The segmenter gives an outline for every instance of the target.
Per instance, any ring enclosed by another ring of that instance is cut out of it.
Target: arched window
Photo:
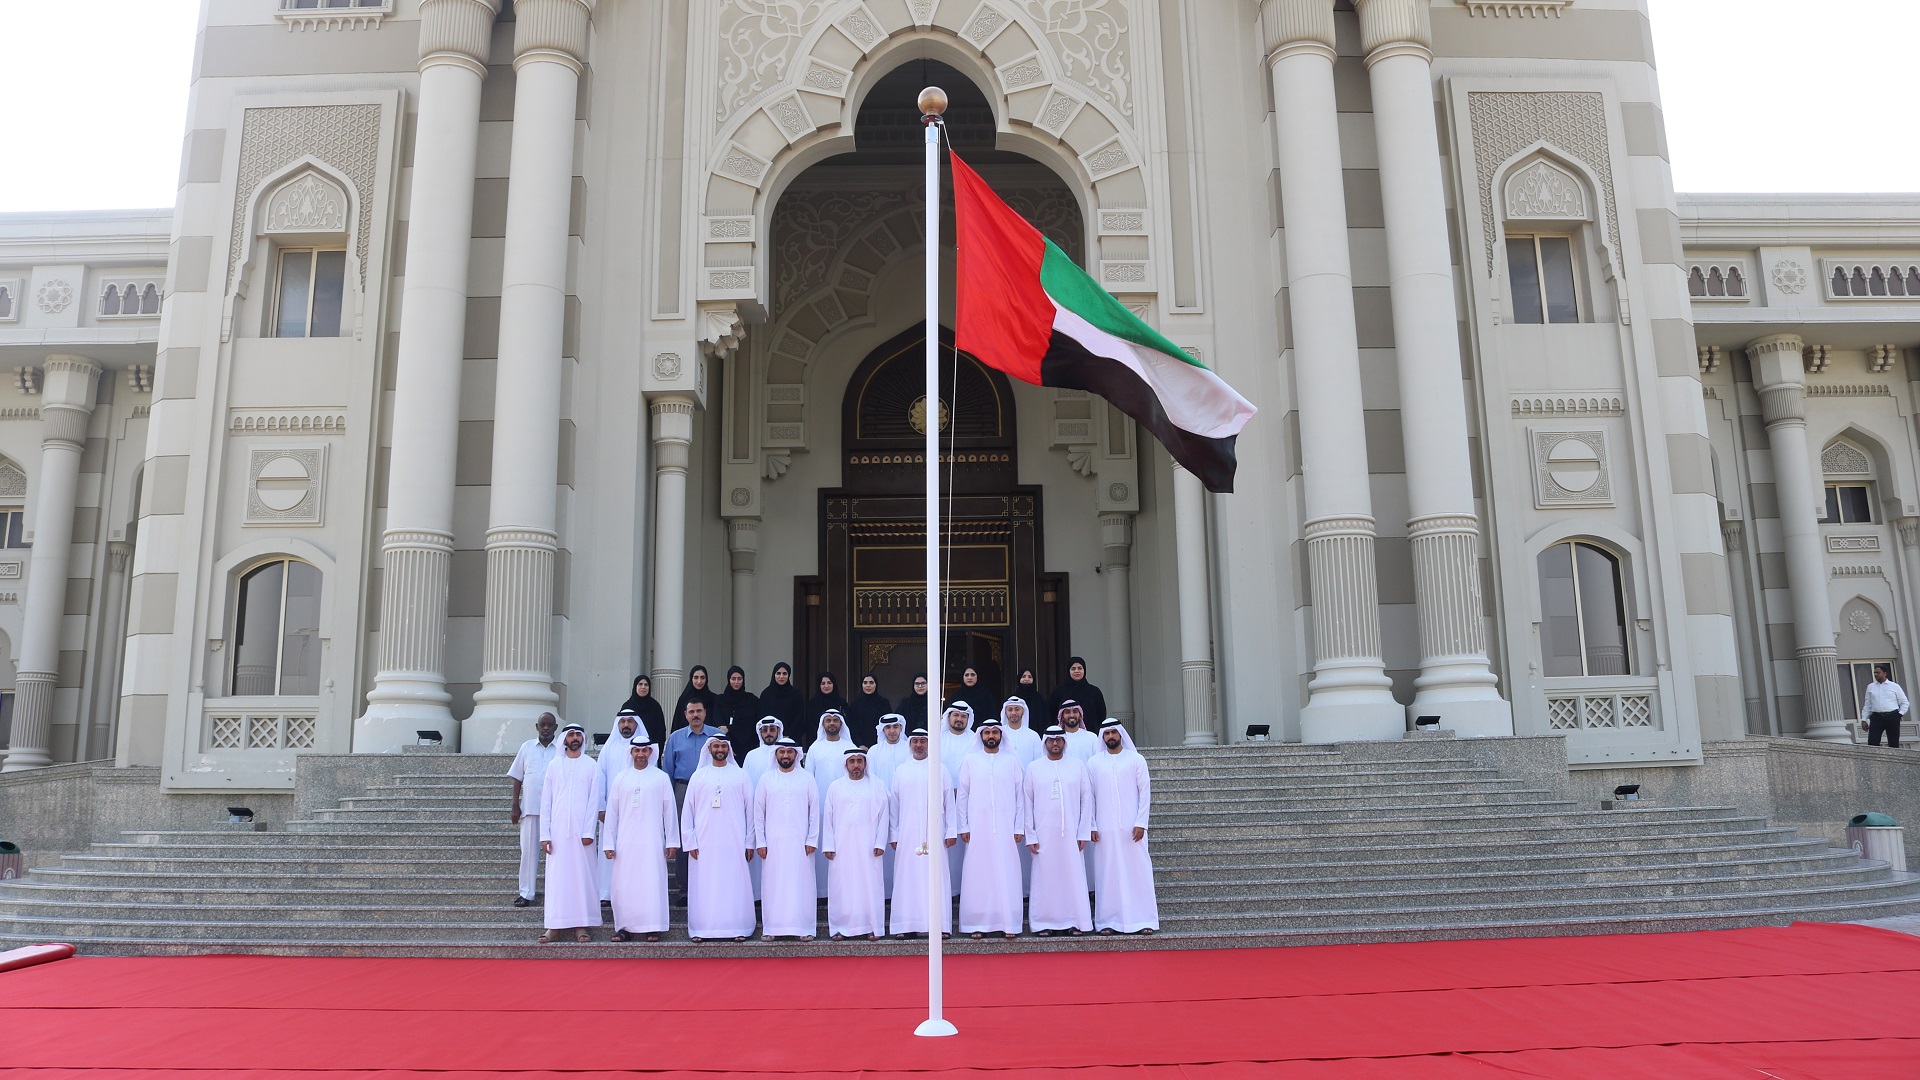
[[[1872,458],[1867,453],[1845,441],[1835,441],[1822,452],[1825,503],[1819,519],[1822,524],[1867,524],[1874,522],[1872,485],[1875,478]]]
[[[1584,234],[1592,219],[1585,185],[1570,172],[1542,156],[1514,170],[1504,183],[1505,249],[1513,324],[1577,323],[1592,316],[1582,296]],[[1725,296],[1725,279],[1717,271],[1699,281],[1695,295]],[[1690,281],[1690,293],[1697,287]]]
[[[318,631],[321,573],[310,564],[292,559],[279,559],[255,566],[240,579],[235,629],[231,691],[235,696],[311,696],[319,693],[320,639]]]
[[[1548,677],[1614,676],[1631,674],[1626,631],[1626,604],[1619,556],[1590,542],[1571,540],[1555,544],[1542,551],[1537,559],[1542,609],[1543,674]]]

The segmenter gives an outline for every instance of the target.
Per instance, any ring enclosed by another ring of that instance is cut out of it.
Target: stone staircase
[[[1197,947],[1705,929],[1806,920],[1856,920],[1920,913],[1920,879],[1722,806],[1590,811],[1483,764],[1466,742],[1432,741],[1335,747],[1272,745],[1149,750],[1156,785],[1153,842],[1163,932],[1153,937],[951,941],[953,951]],[[0,886],[0,944],[69,940],[90,954],[270,953],[312,955],[526,956],[847,953],[914,953],[924,942],[690,944],[680,930],[658,945],[622,944],[539,946],[540,910],[511,907],[518,832],[508,822],[504,756],[411,753],[377,759],[332,758],[369,772],[372,782],[315,786],[355,791],[268,832],[214,830],[130,833]]]

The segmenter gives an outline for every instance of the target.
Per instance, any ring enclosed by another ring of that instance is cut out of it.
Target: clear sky
[[[1920,191],[1920,122],[1913,117],[1915,47],[1920,44],[1920,0],[1650,0],[1675,184],[1681,191]],[[170,206],[174,199],[198,0],[0,0],[0,102],[6,102],[7,123],[0,133],[0,211]]]

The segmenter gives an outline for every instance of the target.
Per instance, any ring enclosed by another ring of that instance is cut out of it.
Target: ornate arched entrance
[[[924,328],[922,323],[875,348],[855,371],[842,401],[843,486],[819,492],[820,573],[796,579],[795,636],[801,672],[836,671],[853,687],[866,670],[880,675],[882,692],[894,700],[909,692],[913,675],[925,669],[924,504]],[[1067,576],[1042,569],[1041,489],[1017,483],[1017,441],[1012,393],[1006,377],[951,349],[951,332],[940,328],[946,350],[937,412],[942,438],[945,662],[944,682],[951,688],[967,663],[980,667],[983,683],[996,692],[1014,680],[1021,665],[1053,672],[1067,653]]]

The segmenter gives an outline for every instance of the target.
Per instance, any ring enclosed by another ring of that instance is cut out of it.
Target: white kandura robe
[[[597,828],[597,816],[604,799],[604,778],[596,763],[584,755],[569,758],[563,751],[548,768],[543,783],[540,812],[540,839],[553,847],[546,861],[544,924],[549,930],[601,926],[602,920],[598,898],[597,863],[605,861],[593,841]]]
[[[843,724],[839,740],[828,740],[823,728],[817,731],[815,743],[809,750],[803,765],[815,780],[823,807],[827,790],[833,782],[845,775],[844,753],[855,744]],[[817,899],[825,899],[828,894],[828,863],[823,853],[815,853],[815,864]]]
[[[820,845],[821,814],[818,790],[813,777],[797,766],[789,773],[776,768],[762,776],[755,793],[753,821],[757,846],[768,851],[761,870],[762,899],[761,918],[763,936],[813,937],[817,931],[817,903],[813,858],[805,849]]]
[[[966,849],[960,895],[960,932],[965,933],[1001,932],[1012,935],[1020,933],[1024,919],[1018,836],[1025,832],[1025,809],[1022,794],[1023,772],[1017,758],[1005,752],[990,753],[983,750],[963,760],[956,798],[958,832],[969,835],[961,842]]]
[[[900,764],[911,759],[911,753],[904,733],[896,743],[886,743],[884,729],[868,755],[868,776],[878,782],[884,792],[891,792],[891,777]],[[894,849],[888,845],[883,858],[886,895],[890,897],[896,857]]]
[[[773,755],[776,745],[762,744],[751,749],[741,763],[746,772],[751,790],[757,791],[760,780],[767,772],[777,769],[777,763]],[[749,870],[755,900],[759,902],[762,898],[762,880],[764,869],[761,861],[757,859],[749,862]],[[784,735],[784,723],[776,719],[772,722]],[[805,754],[801,749],[800,756],[803,765]]]
[[[672,784],[664,771],[652,767],[642,770],[628,769],[615,780],[608,801],[601,846],[615,858],[600,860],[613,867],[611,896],[615,929],[630,933],[661,933],[669,928],[668,869],[664,850],[679,847],[679,824]]]
[[[1147,837],[1134,841],[1132,829],[1148,827],[1151,800],[1148,767],[1143,757],[1135,751],[1123,749],[1119,754],[1102,752],[1087,764],[1095,815],[1094,827],[1101,838],[1093,844],[1096,873],[1096,928],[1131,933],[1147,928],[1158,929],[1157,906]]]
[[[681,820],[682,848],[700,855],[688,862],[688,934],[694,938],[745,937],[754,933],[755,915],[746,854],[752,842],[751,817],[751,794],[744,771],[730,762],[725,766],[709,765],[696,770],[688,782]]]
[[[1039,852],[1032,854],[1032,875],[1028,918],[1032,930],[1093,930],[1093,921],[1081,842],[1089,840],[1093,816],[1092,791],[1085,765],[1065,756],[1059,762],[1043,758],[1029,765],[1024,782],[1029,825],[1026,837],[1028,847],[1038,844]]]
[[[1077,731],[1067,733],[1067,744],[1064,756],[1088,763],[1098,754],[1105,754],[1105,746],[1097,733],[1084,726]],[[1097,876],[1096,853],[1090,844],[1083,854],[1088,881],[1097,888]]]
[[[943,807],[943,835],[927,838],[927,804],[929,779],[935,775],[930,761],[909,759],[894,771],[890,796],[890,830],[896,858],[891,894],[889,934],[928,933],[928,889],[931,873],[936,876],[943,898],[941,905],[941,933],[952,933],[952,874],[947,860],[942,854],[946,839],[958,836],[953,785],[945,782],[944,769],[940,770]]]
[[[830,786],[822,817],[821,852],[835,854],[829,862],[828,924],[830,933],[851,936],[885,933],[886,927],[884,863],[883,856],[889,833],[889,805],[887,788],[865,775],[859,781],[845,776]]]
[[[599,809],[604,814],[615,782],[620,776],[633,770],[631,758],[631,737],[621,735],[616,726],[598,752],[597,765],[602,770],[604,795]],[[597,869],[599,899],[603,902],[609,901],[612,866],[608,860],[600,859]],[[660,748],[656,747],[650,761],[659,757]],[[636,726],[635,738],[642,728]]]

